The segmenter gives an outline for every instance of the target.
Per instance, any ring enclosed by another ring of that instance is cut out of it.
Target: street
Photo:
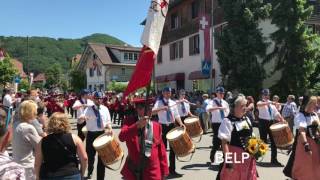
[[[195,178],[202,177],[206,179],[215,179],[218,172],[218,164],[211,166],[209,162],[210,147],[212,143],[212,133],[207,133],[209,134],[203,135],[200,143],[195,143],[196,147],[196,150],[190,162],[182,162],[176,161],[176,171],[181,174],[184,176],[180,178],[171,178],[173,179],[194,180]],[[283,180],[288,179],[282,174],[283,167],[272,167],[270,163],[270,156],[271,152],[269,150],[267,154],[260,162],[257,162],[257,168],[260,180]],[[118,171],[112,171],[106,168],[106,174],[105,179],[112,180],[119,180],[123,178],[120,173],[121,167]],[[289,156],[287,156],[285,151],[278,150],[278,159],[281,163],[285,165],[287,161]],[[120,127],[116,125],[112,126],[117,137],[120,131]],[[74,133],[76,133],[75,119],[71,119],[71,123],[72,127]],[[122,148],[125,153],[125,157],[127,155],[127,151],[125,143],[120,143]],[[96,179],[96,164],[93,174],[92,179]],[[259,133],[256,127],[254,131],[257,136]],[[116,164],[111,167],[116,168],[120,165]],[[181,160],[188,160],[188,156]],[[167,155],[169,156],[169,151]]]

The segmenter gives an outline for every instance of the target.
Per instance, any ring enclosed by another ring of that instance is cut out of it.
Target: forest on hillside
[[[116,38],[109,35],[103,34],[92,34],[92,35],[84,37],[80,39],[73,39],[59,38],[57,39],[45,37],[15,37],[11,36],[11,37],[0,36],[0,48],[4,48],[11,58],[15,58],[19,60],[24,64],[24,68],[25,72],[33,72],[36,74],[46,71],[48,67],[56,63],[60,64],[65,73],[70,67],[69,60],[77,54],[81,54],[85,47],[88,42],[121,45],[125,44],[124,42]]]

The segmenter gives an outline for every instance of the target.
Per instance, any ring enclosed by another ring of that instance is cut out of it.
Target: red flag
[[[142,35],[141,42],[143,45],[143,47],[134,71],[132,75],[127,88],[124,93],[124,97],[140,88],[147,86],[150,83],[156,55],[159,49],[161,38],[166,15],[168,10],[169,0],[152,0],[147,19],[143,34]]]

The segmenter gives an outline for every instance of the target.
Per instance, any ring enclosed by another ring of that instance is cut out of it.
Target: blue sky
[[[0,7],[0,36],[46,36],[56,38],[80,38],[95,33],[105,33],[116,37],[132,45],[140,46],[140,37],[143,30],[143,26],[139,25],[147,15],[147,10],[151,0],[1,0]]]

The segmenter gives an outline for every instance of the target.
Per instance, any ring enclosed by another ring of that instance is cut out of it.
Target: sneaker
[[[86,178],[87,179],[91,179],[92,178],[92,174],[90,173],[89,175],[89,172]]]

